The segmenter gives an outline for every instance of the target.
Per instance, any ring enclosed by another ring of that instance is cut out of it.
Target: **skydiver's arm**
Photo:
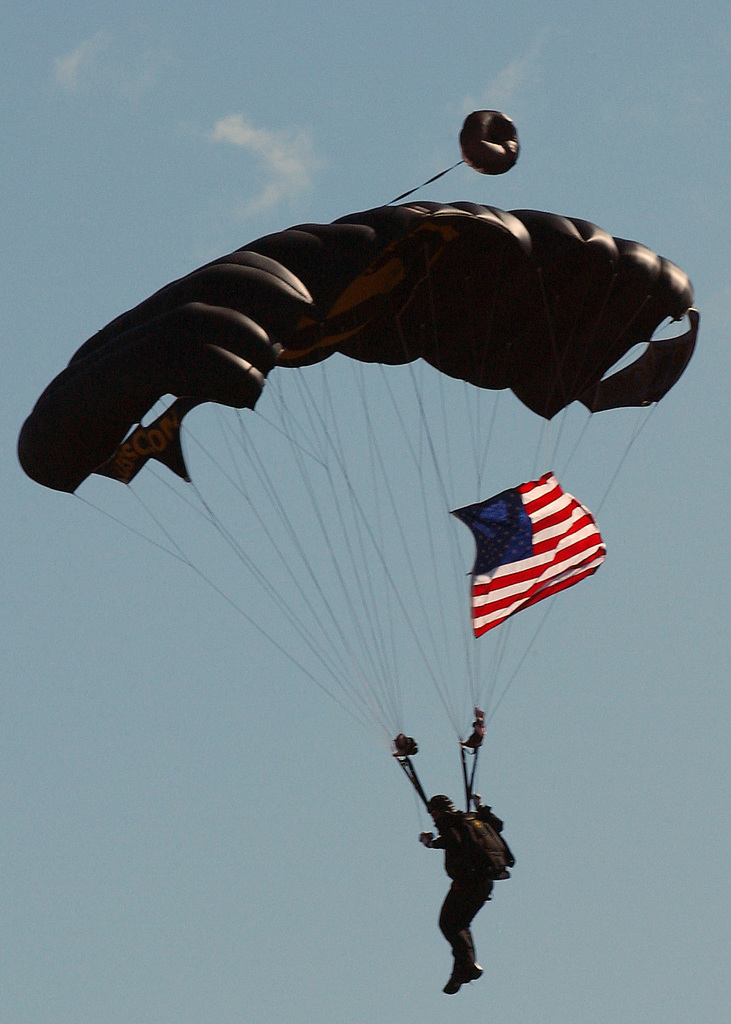
[[[444,842],[442,837],[440,836],[435,837],[432,832],[422,832],[419,837],[420,842],[427,847],[433,849],[444,849]]]

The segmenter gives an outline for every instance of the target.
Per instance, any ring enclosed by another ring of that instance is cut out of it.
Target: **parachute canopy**
[[[676,382],[693,352],[698,324],[690,282],[684,271],[639,243],[615,238],[585,221],[529,210],[509,212],[459,201],[450,205],[418,203],[382,207],[346,216],[328,225],[306,224],[266,236],[171,283],[93,335],[43,393],[21,431],[17,452],[26,474],[45,486],[71,492],[95,470],[127,482],[150,455],[186,476],[179,441],[180,418],[202,401],[252,409],[271,370],[313,364],[336,352],[363,361],[398,365],[422,358],[443,373],[485,389],[510,389],[531,410],[548,419],[576,399],[592,411],[657,402]],[[678,320],[689,313],[690,327],[682,336],[664,341],[652,340],[656,328],[666,319]],[[158,399],[169,393],[180,399],[150,427],[136,427]],[[637,343],[648,343],[645,352],[628,368],[603,380],[609,369]]]

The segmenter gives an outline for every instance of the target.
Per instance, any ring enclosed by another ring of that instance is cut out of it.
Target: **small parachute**
[[[465,120],[459,138],[462,155],[466,163],[480,173],[494,175],[505,173],[513,167],[519,155],[519,145],[517,131],[513,121],[499,110],[480,110],[472,112]]]

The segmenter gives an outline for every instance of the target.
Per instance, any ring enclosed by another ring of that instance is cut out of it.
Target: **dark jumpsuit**
[[[475,963],[475,953],[470,924],[485,902],[490,899],[493,886],[493,878],[475,879],[471,864],[464,855],[462,847],[463,841],[460,823],[465,814],[460,811],[442,813],[436,823],[440,835],[431,842],[431,847],[445,849],[445,870],[453,881],[442,906],[439,919],[439,927],[452,949],[454,957],[454,969],[457,974],[468,973]]]

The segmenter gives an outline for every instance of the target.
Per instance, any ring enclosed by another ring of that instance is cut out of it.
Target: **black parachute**
[[[155,457],[186,477],[178,436],[181,416],[202,401],[253,409],[271,369],[313,364],[336,352],[367,362],[398,364],[422,358],[444,373],[482,388],[511,389],[528,408],[548,419],[576,399],[592,411],[657,402],[678,379],[693,352],[698,324],[690,282],[684,271],[639,243],[615,238],[588,222],[535,211],[506,211],[464,202],[445,205],[424,202],[387,206],[346,216],[328,225],[305,224],[265,237],[166,286],[95,334],[43,393],[19,434],[18,453],[26,474],[45,486],[72,492],[95,470],[128,482],[148,457]],[[684,335],[664,341],[652,340],[655,330],[665,319],[679,320],[688,313],[691,325]],[[153,425],[136,427],[158,399],[167,393],[180,397]],[[636,344],[648,344],[634,364],[606,378],[607,371]]]

